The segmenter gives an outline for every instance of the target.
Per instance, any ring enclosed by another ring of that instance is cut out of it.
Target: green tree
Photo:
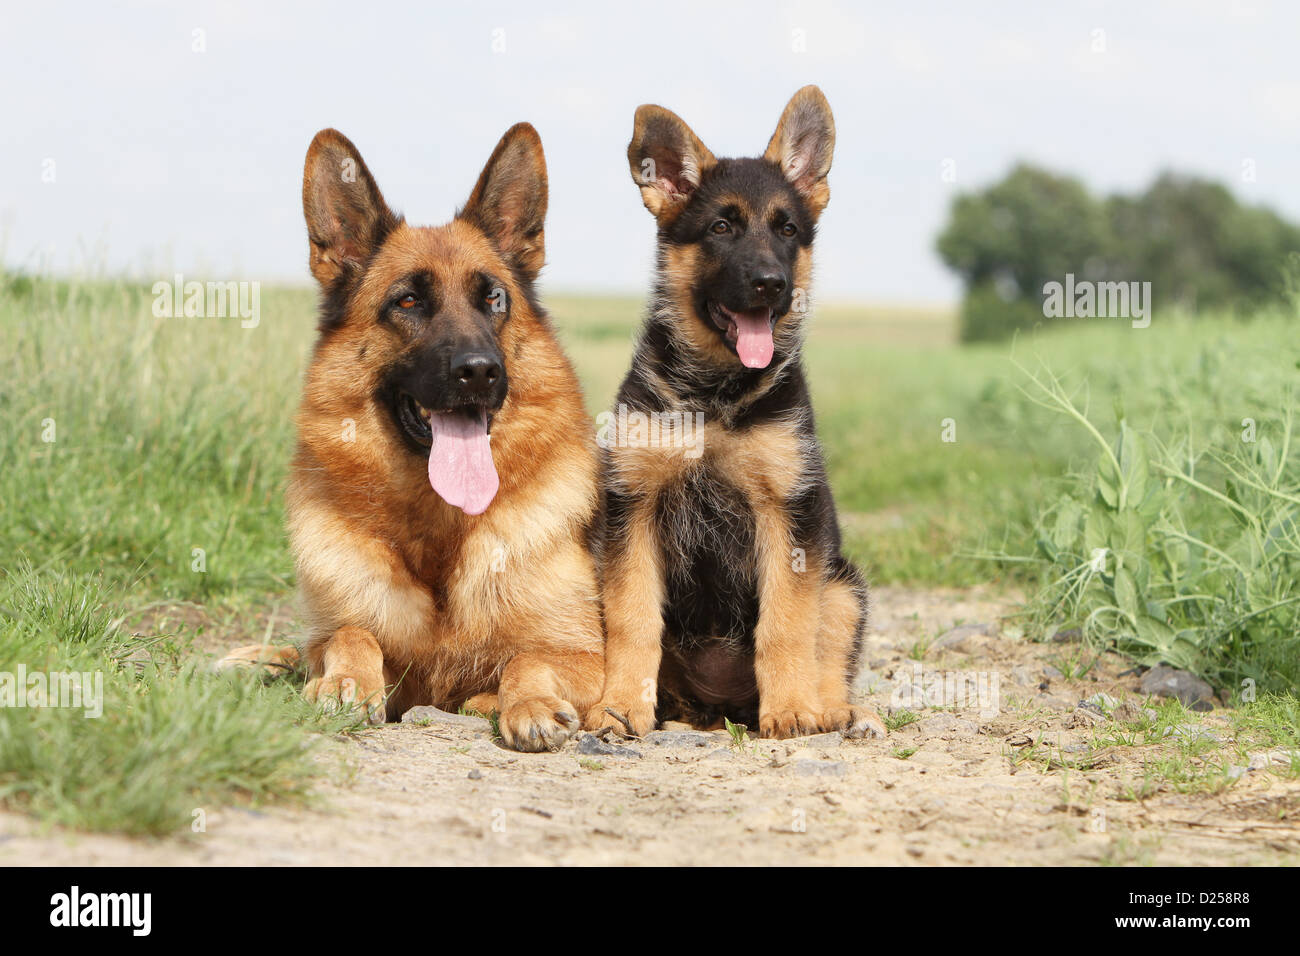
[[[1117,196],[1107,200],[1107,211],[1112,237],[1107,270],[1114,278],[1151,282],[1155,295],[1162,303],[1179,305],[1187,309],[1225,307],[1253,309],[1285,296],[1284,267],[1288,254],[1300,249],[1300,230],[1265,208],[1241,206],[1222,184],[1164,172],[1143,195],[1133,198]]]
[[[1041,319],[1042,286],[1049,281],[1062,281],[1067,272],[1079,278],[1101,278],[1107,246],[1107,222],[1104,209],[1090,196],[1080,181],[1021,163],[1000,182],[982,192],[958,196],[953,204],[950,222],[936,243],[943,260],[963,277],[968,288],[963,310],[962,336],[965,341],[998,338]]]
[[[982,191],[956,197],[948,224],[936,241],[940,255],[966,282],[960,331],[964,341],[997,339],[1042,321],[1043,286],[1073,273],[1075,280],[1149,282],[1157,307],[1254,309],[1295,296],[1300,255],[1300,229],[1266,208],[1242,206],[1225,186],[1203,179],[1164,173],[1142,194],[1095,201],[1079,181],[1021,163],[999,182]]]

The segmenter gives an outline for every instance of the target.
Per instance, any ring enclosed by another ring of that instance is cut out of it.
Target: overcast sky
[[[1300,4],[1249,2],[760,4],[704,0],[624,4],[504,3],[272,3],[223,1],[208,3],[8,3],[0,36],[3,146],[0,150],[0,233],[5,264],[31,269],[127,272],[141,276],[308,282],[300,193],[303,156],[315,130],[334,125],[356,142],[390,202],[415,223],[444,222],[464,199],[499,136],[515,121],[530,120],[541,132],[551,176],[546,288],[642,291],[651,261],[653,226],[626,171],[625,151],[636,105],[655,101],[680,113],[717,156],[760,153],[788,97],[804,83],[818,83],[829,97],[838,127],[829,203],[817,245],[817,288],[826,298],[930,302],[955,300],[960,288],[932,250],[954,191],[986,184],[1021,157],[1079,175],[1095,190],[1140,190],[1165,166],[1218,178],[1243,198],[1300,217]]]

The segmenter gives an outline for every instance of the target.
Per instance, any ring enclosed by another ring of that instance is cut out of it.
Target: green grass
[[[724,717],[724,727],[730,738],[732,747],[738,749],[743,748],[752,741],[747,732],[747,726],[743,724],[735,723]]]
[[[0,556],[26,555],[37,568],[103,575],[108,583],[159,599],[233,603],[291,586],[291,566],[282,529],[283,480],[292,442],[292,417],[311,331],[310,298],[305,292],[265,293],[259,328],[242,330],[237,319],[155,319],[148,291],[120,284],[74,284],[37,282],[0,296],[0,353],[3,357],[0,493],[7,505],[0,517]],[[202,549],[204,570],[199,572],[195,549]]]
[[[1208,392],[1183,388],[1154,420],[1132,426],[1122,404],[1116,402],[1113,427],[1094,422],[1051,371],[1031,372],[1028,395],[1093,442],[1094,464],[1066,477],[1063,492],[1035,521],[1035,546],[1047,575],[1031,609],[1039,629],[1076,626],[1092,644],[1112,645],[1146,665],[1167,662],[1209,677],[1216,687],[1289,691],[1300,685],[1300,481],[1294,444],[1294,345],[1232,392],[1237,411],[1207,422],[1197,414]]]
[[[1138,710],[1122,714],[1115,712],[1095,728],[1085,751],[1070,754],[1052,745],[1046,733],[1030,744],[1007,754],[1013,764],[1030,763],[1044,770],[1089,771],[1097,767],[1097,761],[1121,752],[1125,756],[1137,758],[1137,765],[1121,772],[1115,797],[1125,801],[1140,801],[1162,791],[1196,794],[1222,793],[1246,779],[1252,755],[1274,750],[1284,759],[1270,763],[1261,771],[1267,776],[1293,780],[1300,771],[1300,726],[1297,722],[1299,701],[1290,693],[1282,695],[1264,694],[1254,701],[1244,702],[1229,713],[1227,721],[1207,721],[1206,715],[1189,709],[1176,699],[1149,698]]]
[[[919,721],[922,716],[912,711],[905,709],[886,715],[884,719],[888,731],[893,732],[903,727]]]
[[[112,617],[111,602],[97,577],[11,568],[0,584],[0,661],[11,675],[21,663],[29,672],[95,674],[102,697],[92,709],[90,694],[75,707],[0,707],[0,801],[53,823],[88,829],[152,835],[187,828],[213,808],[234,801],[305,798],[321,766],[315,761],[312,731],[328,734],[354,729],[359,721],[351,715],[328,719],[307,704],[292,681],[267,684],[241,677],[224,678],[177,659],[177,649],[167,642],[135,639],[124,633]]]
[[[150,833],[186,825],[201,801],[303,794],[318,765],[303,758],[302,742],[341,728],[316,722],[288,682],[266,687],[216,681],[184,663],[197,629],[216,621],[232,643],[262,639],[258,613],[292,594],[292,566],[283,529],[283,486],[293,443],[293,416],[314,332],[314,293],[308,289],[263,289],[260,325],[244,330],[237,319],[154,318],[149,289],[126,283],[0,278],[0,671],[18,665],[104,670],[107,704],[98,721],[62,710],[0,710],[0,798],[50,820],[88,827]],[[1268,548],[1289,537],[1290,502],[1244,480],[1270,470],[1269,488],[1294,497],[1296,450],[1282,435],[1300,353],[1293,314],[1262,315],[1251,322],[1157,315],[1146,331],[1099,319],[999,346],[955,346],[955,317],[946,311],[827,305],[814,316],[807,359],[818,419],[849,552],[877,583],[1019,585],[1045,599],[1026,636],[1084,624],[1093,607],[1062,605],[1050,588],[1074,565],[1064,537],[1053,560],[1037,548],[1064,495],[1092,508],[1101,449],[1088,431],[1037,394],[1025,370],[1050,374],[1112,446],[1118,433],[1109,410],[1121,403],[1127,430],[1148,437],[1152,481],[1186,483],[1157,470],[1194,454],[1212,488],[1228,495],[1225,457],[1248,416],[1272,445],[1268,461],[1242,458],[1234,492],[1257,520],[1246,529]],[[1295,633],[1284,634],[1287,617],[1254,617],[1232,629],[1246,599],[1288,600],[1285,560],[1269,556],[1266,576],[1234,592],[1221,566],[1182,581],[1218,588],[1197,613],[1219,609],[1192,662],[1223,679],[1254,675],[1261,689],[1295,687]],[[634,298],[551,295],[545,300],[581,375],[592,412],[609,407],[628,361],[642,305]],[[1219,541],[1234,509],[1191,485],[1170,499],[1159,525]],[[1131,635],[1093,626],[1087,636],[1137,654]],[[160,636],[149,615],[156,608],[193,610],[169,616]],[[153,657],[143,670],[122,660],[144,650]],[[1176,607],[1165,592],[1146,590],[1142,597]],[[130,636],[135,625],[153,636],[147,646]],[[957,440],[942,441],[946,419]]]

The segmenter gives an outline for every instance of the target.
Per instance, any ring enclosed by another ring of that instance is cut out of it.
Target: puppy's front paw
[[[364,707],[368,722],[374,725],[383,724],[386,719],[385,697],[383,685],[363,676],[354,676],[341,672],[333,672],[309,681],[302,692],[308,700],[317,702],[325,713],[330,714],[356,707]]]
[[[655,728],[656,722],[653,704],[638,701],[631,703],[615,699],[604,699],[588,711],[584,725],[589,730],[598,731],[606,727],[612,728],[623,737],[643,737]]]
[[[810,707],[792,707],[760,714],[759,729],[760,737],[782,739],[819,733],[822,729],[820,718]]]
[[[826,730],[840,730],[846,738],[884,738],[887,734],[885,723],[874,709],[864,706],[846,706],[831,709],[822,715],[822,723]]]
[[[504,704],[499,716],[499,728],[506,745],[515,750],[528,752],[557,751],[580,726],[577,710],[571,703],[556,697],[538,696]]]

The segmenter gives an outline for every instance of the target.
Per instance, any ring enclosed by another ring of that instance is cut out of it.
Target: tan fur
[[[785,737],[819,732],[821,708],[816,686],[816,638],[820,617],[821,568],[815,565],[796,572],[792,552],[794,543],[785,511],[772,501],[751,501],[755,508],[759,575],[759,616],[755,636],[755,669],[760,695],[760,734],[765,737]]]
[[[674,292],[672,307],[675,314],[693,316],[698,320],[675,323],[673,333],[691,348],[714,361],[736,361],[728,349],[707,327],[707,321],[699,318],[695,309],[695,304],[690,295],[690,288],[697,268],[698,248],[692,245],[682,246],[669,246],[664,251],[664,273],[670,280],[669,284]]]
[[[824,587],[821,598],[821,613],[817,638],[818,692],[822,715],[821,723],[825,730],[839,730],[849,736],[857,737],[871,735],[882,737],[886,736],[886,728],[878,713],[868,706],[849,705],[850,689],[846,680],[846,663],[849,659],[858,610],[857,604],[847,585],[841,582],[831,582]]]
[[[346,328],[321,348],[309,374],[299,418],[300,444],[289,488],[290,535],[315,641],[347,622],[372,629],[384,645],[386,667],[399,682],[394,694],[400,708],[426,702],[454,710],[465,699],[499,683],[512,654],[524,649],[581,650],[592,659],[564,684],[568,698],[592,695],[590,667],[599,667],[601,642],[594,566],[580,537],[595,508],[596,456],[576,379],[549,332],[521,307],[508,324],[503,348],[511,364],[511,390],[493,426],[492,447],[502,487],[486,514],[472,519],[442,502],[429,488],[423,462],[393,450],[384,411],[370,400],[374,384],[357,375],[353,337]],[[434,271],[476,268],[494,252],[470,227],[455,223],[443,230],[406,230],[390,268],[396,273],[417,263]],[[360,329],[371,358],[386,363],[390,358]],[[354,442],[341,440],[345,420],[356,422]],[[524,304],[523,294],[511,288],[512,299]]]
[[[727,440],[720,443],[724,471],[741,485],[755,513],[759,576],[760,613],[755,638],[755,667],[760,693],[760,733],[764,736],[785,737],[819,730],[821,709],[814,679],[823,570],[810,555],[799,569],[795,557],[796,542],[783,504],[794,494],[802,470],[803,454],[800,440],[793,426],[780,424],[727,433]]]
[[[230,652],[216,664],[216,670],[221,671],[249,670],[257,672],[261,676],[273,678],[283,676],[295,670],[300,662],[300,654],[297,647],[258,644],[239,647]]]
[[[714,425],[705,428],[705,448],[713,451],[720,465],[720,469],[745,490],[747,496],[756,507],[777,507],[796,493],[803,468],[803,443],[792,423],[774,423],[746,429],[739,432]]]
[[[659,543],[651,523],[652,517],[648,505],[636,515],[632,523],[630,536],[620,558],[608,564],[604,570],[605,619],[607,636],[607,650],[605,684],[601,700],[586,715],[585,725],[594,729],[609,726],[641,736],[653,729],[655,722],[656,683],[661,659],[663,582],[659,556]],[[645,477],[634,469],[627,474],[635,481]]]
[[[306,656],[312,677],[303,689],[306,699],[324,703],[328,711],[339,707],[364,706],[373,722],[381,722],[386,719],[385,702],[386,679],[384,653],[379,643],[371,632],[359,627],[347,626],[339,628],[328,640],[309,645]]]
[[[542,232],[502,241],[500,251],[474,223],[475,203],[484,191],[487,167],[461,217],[440,228],[394,227],[360,279],[344,324],[321,337],[307,375],[297,420],[298,442],[287,493],[290,540],[309,632],[305,648],[311,697],[338,696],[345,680],[352,680],[357,702],[387,694],[380,716],[425,703],[454,711],[466,702],[500,711],[502,736],[510,746],[532,750],[558,746],[599,695],[603,676],[603,640],[596,568],[583,539],[597,507],[598,456],[576,376],[545,319],[533,312],[505,257],[531,275],[541,266]],[[491,426],[491,451],[501,485],[486,513],[471,517],[441,500],[429,485],[426,462],[401,446],[388,411],[373,398],[384,372],[403,355],[403,339],[374,320],[391,283],[413,270],[431,273],[442,289],[470,289],[480,272],[502,277],[513,309],[498,333],[509,376],[509,391]],[[508,133],[490,160],[544,167],[535,131],[521,125]],[[340,252],[313,237],[312,271],[330,276]],[[324,133],[308,156],[305,195],[321,162],[314,157]],[[321,148],[353,149],[335,133]],[[507,195],[492,217],[514,215]],[[325,201],[307,199],[309,222],[313,209],[332,208]],[[328,237],[329,221],[316,232]]]

